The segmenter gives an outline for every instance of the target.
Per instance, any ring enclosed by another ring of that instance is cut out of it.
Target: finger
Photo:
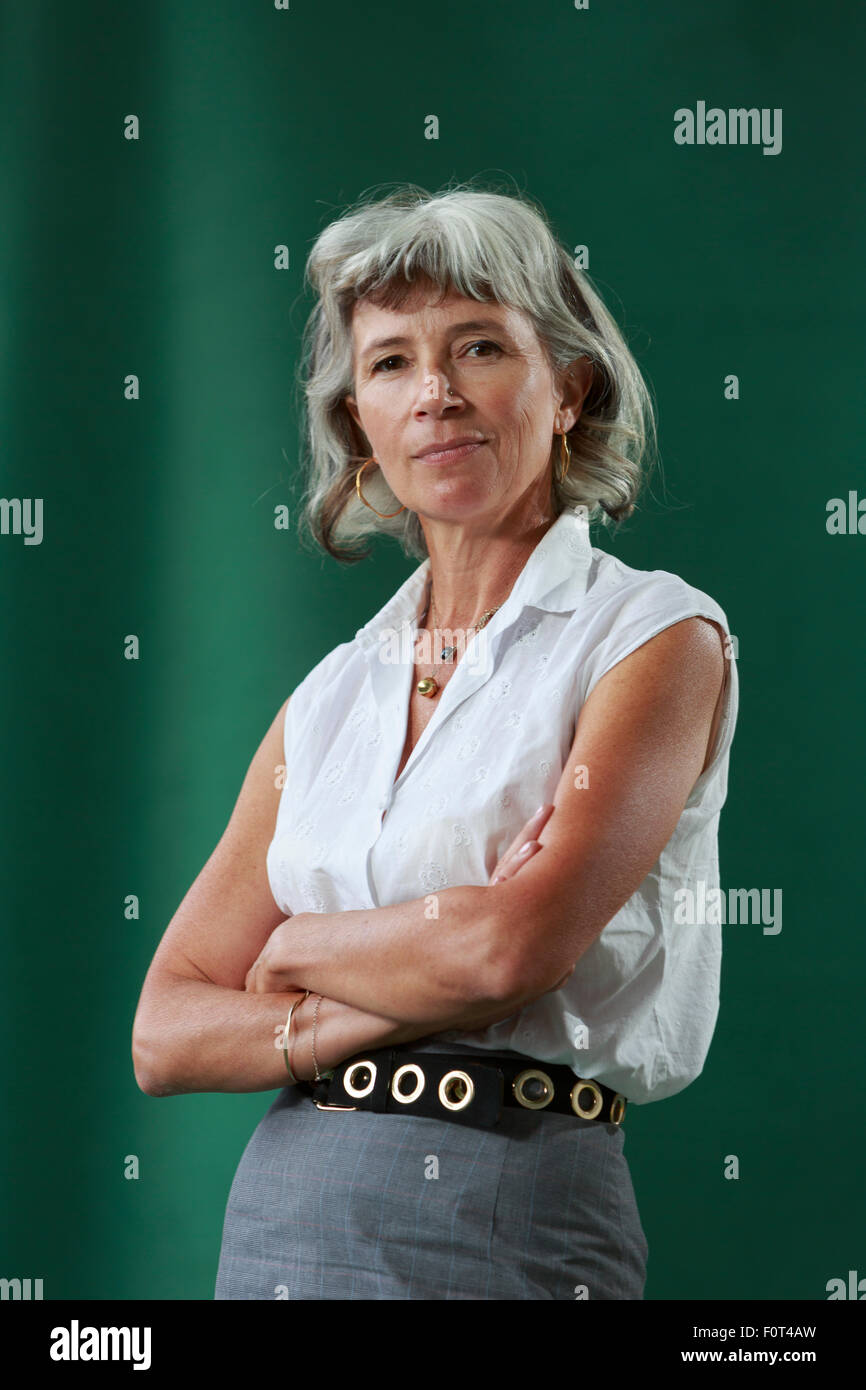
[[[519,865],[516,860],[516,856],[520,854],[526,844],[535,840],[540,833],[555,808],[552,804],[545,804],[529,820],[509,847],[500,858],[491,876],[491,882],[504,873],[506,869],[514,872]]]
[[[490,884],[492,884],[515,876],[523,866],[527,862],[544,847],[536,839],[526,843],[522,850],[497,866]]]
[[[496,865],[490,879],[491,884],[502,878],[512,876],[531,855],[530,851],[532,847],[542,848],[537,840],[526,840],[517,851],[503,856]]]
[[[529,819],[500,858],[500,864],[520,849],[529,840],[535,839],[548,819],[554,808],[552,804],[545,804]]]

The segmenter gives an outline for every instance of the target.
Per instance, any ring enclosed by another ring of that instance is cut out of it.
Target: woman
[[[589,543],[588,521],[628,517],[639,489],[653,409],[635,361],[599,297],[528,200],[456,187],[434,197],[413,186],[352,210],[319,235],[307,267],[318,300],[308,326],[306,391],[311,470],[303,517],[323,548],[341,559],[370,531],[389,533],[422,562],[375,617],[310,671],[280,711],[254,757],[226,832],[169,925],[145,981],[132,1039],[137,1081],[148,1094],[281,1089],[246,1147],[227,1202],[216,1299],[642,1299],[648,1251],[623,1150],[625,1108],[676,1094],[701,1072],[718,1010],[720,927],[683,921],[683,894],[718,885],[717,831],[737,708],[737,671],[727,656],[727,619],[716,601],[666,570],[638,571]]]

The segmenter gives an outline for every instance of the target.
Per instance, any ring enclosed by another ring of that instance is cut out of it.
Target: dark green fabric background
[[[0,535],[0,591],[4,1110],[2,1276],[43,1278],[45,1298],[212,1298],[225,1198],[243,1146],[274,1093],[147,1098],[135,1086],[130,1031],[143,977],[162,932],[223,831],[251,756],[287,693],[327,651],[353,635],[414,567],[387,541],[361,567],[341,568],[274,527],[274,506],[296,503],[298,426],[294,381],[307,302],[302,293],[303,260],[318,230],[371,185],[506,177],[543,203],[565,245],[589,245],[591,273],[626,334],[658,400],[662,465],[641,508],[616,538],[597,530],[593,540],[635,567],[670,569],[720,600],[739,642],[741,707],[720,840],[722,887],[783,889],[783,931],[725,927],[721,1015],[704,1074],[677,1098],[629,1110],[626,1147],[650,1248],[647,1299],[825,1299],[827,1279],[866,1269],[862,1191],[864,535],[828,535],[826,501],[866,487],[863,463],[863,6],[622,2],[428,5],[327,3],[54,4],[6,4],[0,22],[2,262],[0,496],[44,498],[43,544]],[[783,109],[783,150],[675,145],[673,111],[697,104]],[[123,398],[127,373],[140,376],[141,400]],[[740,400],[723,398],[726,374],[740,376]],[[141,919],[125,919],[125,895],[140,895]],[[141,659],[124,660],[124,638],[139,635]],[[274,246],[290,247],[290,269],[274,269]],[[123,138],[128,114],[140,117],[140,139]],[[440,117],[439,140],[423,137],[428,114]],[[140,1158],[139,1180],[123,1177],[128,1154]],[[740,1160],[738,1181],[723,1177],[728,1154]]]

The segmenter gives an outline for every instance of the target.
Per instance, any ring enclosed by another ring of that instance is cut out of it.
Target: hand
[[[291,914],[289,918],[278,924],[267,940],[262,950],[246,974],[244,987],[246,992],[267,993],[279,993],[292,992],[305,988],[292,981],[289,937],[289,933],[304,914]]]
[[[537,839],[554,808],[553,804],[546,804],[527,822],[497,863],[490,878],[489,887],[496,882],[512,877],[543,847]]]

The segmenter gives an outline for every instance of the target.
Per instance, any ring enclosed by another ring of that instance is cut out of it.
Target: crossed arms
[[[438,921],[427,920],[425,898],[382,908],[284,918],[273,902],[264,868],[264,849],[272,835],[279,795],[274,792],[274,769],[281,763],[283,706],[250,765],[235,810],[222,838],[167,928],[145,980],[133,1030],[133,1058],[138,1085],[149,1095],[272,1089],[287,1082],[282,1054],[274,1044],[293,998],[308,989],[324,996],[318,1010],[315,1053],[322,1069],[364,1048],[402,1042],[447,1029],[475,1029],[512,1015],[528,1002],[560,986],[603,928],[640,885],[669,839],[714,744],[727,670],[719,629],[707,620],[691,618],[674,623],[612,668],[598,683],[581,710],[569,759],[530,852],[517,862],[515,841],[492,876],[508,861],[501,882],[450,888],[438,894]],[[298,1076],[312,1076],[310,1000],[295,1011],[294,1071]]]

